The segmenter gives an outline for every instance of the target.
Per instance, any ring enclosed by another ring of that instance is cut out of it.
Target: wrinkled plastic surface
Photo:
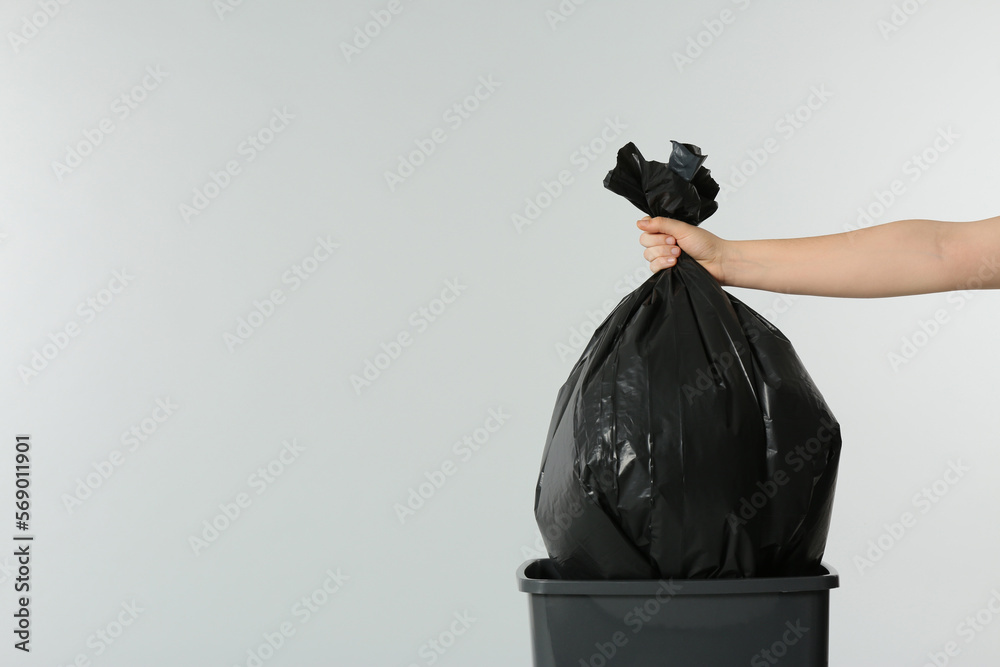
[[[564,577],[576,579],[762,577],[814,574],[821,563],[828,533],[841,446],[840,426],[785,335],[721,286],[705,268],[682,251],[675,266],[658,272],[624,298],[598,327],[558,393],[536,488],[534,512],[550,557]],[[697,146],[675,142],[668,164],[645,160],[631,141],[619,151],[617,164],[604,179],[605,187],[629,199],[646,214],[676,218],[696,225],[715,212],[719,187],[702,164],[706,158]]]

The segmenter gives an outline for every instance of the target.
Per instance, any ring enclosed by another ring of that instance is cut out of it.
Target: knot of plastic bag
[[[625,197],[641,210],[652,217],[670,217],[696,226],[714,213],[719,207],[715,199],[721,187],[711,176],[710,170],[702,166],[708,155],[702,154],[698,146],[672,140],[672,151],[667,163],[645,159],[634,143],[630,142],[618,150],[616,166],[605,176],[604,185],[609,190]]]

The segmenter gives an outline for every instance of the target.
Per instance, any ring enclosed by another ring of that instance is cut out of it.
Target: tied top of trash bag
[[[610,190],[625,197],[641,210],[652,217],[668,217],[694,225],[699,224],[714,213],[718,207],[715,198],[721,188],[710,174],[710,170],[702,166],[707,158],[696,145],[672,141],[672,151],[667,163],[645,159],[634,144],[630,141],[617,152],[617,164],[604,178],[604,186]]]

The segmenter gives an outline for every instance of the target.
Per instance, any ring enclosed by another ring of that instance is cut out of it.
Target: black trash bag
[[[596,330],[557,396],[536,488],[534,512],[547,549],[561,577],[590,579],[763,577],[815,574],[822,559],[830,523],[841,444],[840,427],[787,338],[769,322],[722,288],[710,272],[682,251],[675,266],[659,271],[623,299]],[[716,211],[719,187],[702,164],[706,158],[697,146],[675,142],[668,164],[645,160],[631,141],[618,152],[617,165],[605,178],[605,187],[624,196],[649,215],[671,217],[696,225]]]

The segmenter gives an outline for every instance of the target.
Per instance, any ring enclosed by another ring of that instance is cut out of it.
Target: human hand
[[[682,250],[702,265],[721,284],[725,285],[723,265],[723,258],[726,241],[702,228],[671,218],[646,216],[637,221],[637,226],[644,231],[640,237],[640,243],[647,248],[642,256],[650,262],[650,269],[655,273],[663,269],[676,265],[678,256]]]

